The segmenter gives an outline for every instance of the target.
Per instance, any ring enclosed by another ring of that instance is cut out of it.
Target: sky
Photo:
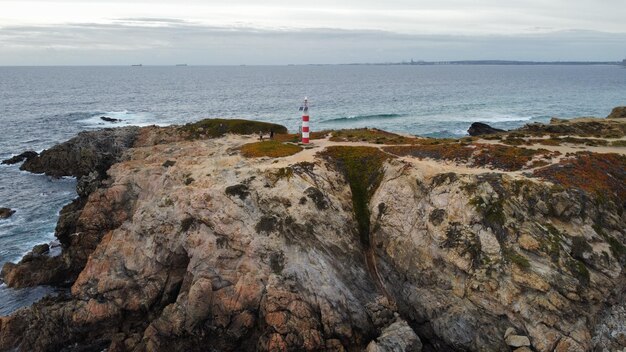
[[[139,64],[170,65],[183,63],[196,65],[373,63],[418,60],[436,61],[493,59],[551,61],[620,61],[626,57],[626,0],[429,0],[335,0],[271,0],[185,1],[159,0],[124,1],[118,0],[10,1],[0,0],[0,65],[120,65]]]

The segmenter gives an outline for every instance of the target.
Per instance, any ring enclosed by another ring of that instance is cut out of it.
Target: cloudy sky
[[[0,0],[0,65],[83,65],[98,64],[125,65],[133,63],[154,64],[276,64],[382,62],[393,62],[412,59],[419,60],[505,59],[514,60],[620,60],[626,57],[626,0],[428,0],[335,0],[271,0],[257,1],[245,0],[201,1],[143,0],[130,2],[121,0],[81,1],[28,0],[12,1]]]

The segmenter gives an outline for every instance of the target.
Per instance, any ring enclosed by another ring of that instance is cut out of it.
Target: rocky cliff
[[[302,148],[288,143],[297,136],[278,134],[275,141],[261,142],[245,134],[257,131],[286,132],[275,125],[255,125],[249,129],[214,120],[181,127],[98,131],[84,142],[74,140],[27,160],[36,172],[79,175],[80,197],[63,210],[56,233],[64,247],[61,257],[28,256],[18,264],[6,264],[1,273],[6,284],[16,287],[44,284],[71,286],[71,294],[44,300],[0,319],[0,350],[41,351],[206,351],[285,351],[289,350],[328,351],[556,351],[615,350],[626,348],[625,298],[626,232],[626,151],[623,134],[600,137],[556,133],[545,126],[458,140],[414,139],[377,130],[335,131],[314,135],[313,147]],[[606,129],[624,132],[626,123],[615,118]],[[561,130],[580,131],[585,121]],[[115,147],[103,158],[99,150]],[[92,143],[95,137],[107,143]]]

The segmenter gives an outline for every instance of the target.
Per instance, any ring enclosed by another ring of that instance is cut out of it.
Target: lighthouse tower
[[[303,106],[300,107],[300,110],[303,111],[302,120],[302,143],[304,144],[308,144],[309,142],[310,131],[309,126],[309,119],[308,104],[308,100],[305,96]]]

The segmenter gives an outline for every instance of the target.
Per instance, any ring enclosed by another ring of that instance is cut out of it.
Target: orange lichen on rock
[[[612,153],[608,154],[585,152],[581,152],[574,155],[570,158],[566,158],[557,164],[533,171],[535,176],[541,177],[568,188],[571,187],[581,189],[590,193],[605,196],[614,196],[623,203],[626,199],[626,156]]]
[[[428,158],[438,160],[447,160],[459,162],[465,162],[474,167],[488,167],[510,171],[515,171],[530,167],[534,164],[528,165],[535,157],[548,157],[557,156],[559,152],[553,152],[543,149],[531,149],[499,145],[477,144],[471,146],[460,143],[443,143],[443,144],[400,146],[384,147],[385,151],[398,156],[410,156],[420,158]]]
[[[422,159],[427,158],[438,160],[451,160],[461,162],[467,162],[474,152],[474,148],[459,144],[445,143],[447,144],[416,145],[406,146],[398,146],[384,147],[383,150],[389,153],[399,156],[410,156]]]

